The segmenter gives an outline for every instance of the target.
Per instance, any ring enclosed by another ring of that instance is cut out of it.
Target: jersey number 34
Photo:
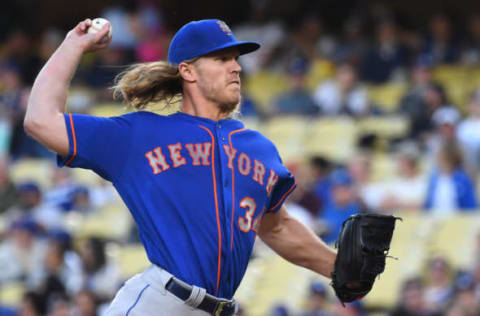
[[[259,224],[259,220],[258,218],[254,220],[253,219],[254,213],[255,215],[256,207],[257,207],[255,202],[252,198],[248,197],[244,197],[240,202],[240,207],[244,208],[246,209],[245,216],[246,217],[239,217],[238,219],[238,223],[240,230],[246,233],[247,233],[251,230],[253,230],[257,232]]]

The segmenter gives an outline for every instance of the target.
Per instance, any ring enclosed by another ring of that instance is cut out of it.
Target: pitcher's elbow
[[[25,117],[23,124],[24,130],[26,134],[33,137],[36,133],[37,131],[41,129],[41,127],[40,122],[34,120],[27,117]]]

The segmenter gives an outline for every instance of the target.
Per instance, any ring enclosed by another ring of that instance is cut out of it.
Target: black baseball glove
[[[334,289],[337,296],[342,303],[349,302],[363,298],[372,288],[376,277],[383,272],[385,268],[386,258],[388,254],[396,220],[400,218],[389,215],[371,214],[357,214],[349,217],[343,224],[336,246],[338,250],[331,284]]]

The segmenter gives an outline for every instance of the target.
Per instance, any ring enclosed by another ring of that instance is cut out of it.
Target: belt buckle
[[[225,306],[231,302],[227,301],[221,301],[219,302],[218,302],[216,310],[214,316],[221,316],[221,314]]]

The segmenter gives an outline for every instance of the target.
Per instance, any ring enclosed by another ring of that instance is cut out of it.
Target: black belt
[[[236,307],[236,302],[228,300],[223,300],[215,297],[207,293],[204,298],[197,308],[215,316],[230,316],[234,315]],[[189,298],[193,289],[190,285],[182,283],[172,277],[167,283],[165,287],[167,290],[185,302]]]

